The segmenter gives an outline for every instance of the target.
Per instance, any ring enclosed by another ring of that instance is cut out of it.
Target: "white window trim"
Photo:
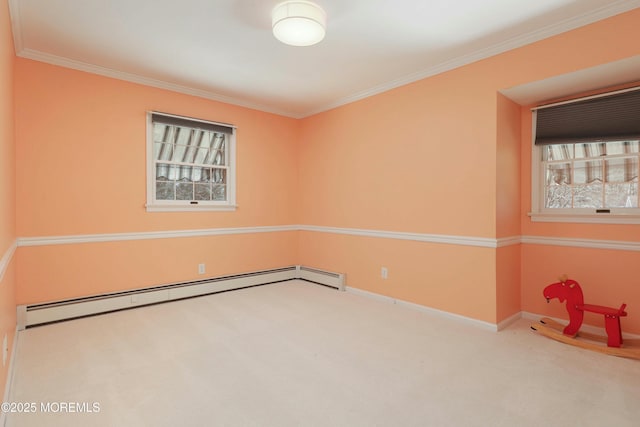
[[[153,111],[147,111],[146,130],[147,148],[146,152],[147,162],[146,168],[147,186],[146,202],[145,207],[147,212],[188,212],[211,211],[234,211],[237,209],[236,200],[236,128],[227,124],[201,120],[189,117],[177,116],[165,113],[161,113]],[[155,201],[155,161],[153,153],[153,132],[152,115],[153,113],[182,118],[194,121],[200,121],[230,127],[233,129],[229,139],[228,149],[229,153],[229,165],[227,171],[227,200],[223,202],[221,201],[199,201],[198,204],[192,204],[188,201]]]
[[[576,223],[605,224],[640,224],[640,214],[633,213],[629,213],[625,210],[612,208],[609,213],[596,213],[594,209],[546,209],[542,206],[544,190],[541,178],[543,174],[543,163],[539,160],[542,156],[541,147],[535,144],[535,137],[537,112],[532,110],[531,171],[531,210],[528,214],[532,222],[553,222]],[[637,212],[638,208],[633,210]]]

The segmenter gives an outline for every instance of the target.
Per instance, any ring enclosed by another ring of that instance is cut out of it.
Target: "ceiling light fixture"
[[[283,43],[294,46],[310,46],[322,41],[325,35],[326,19],[326,13],[322,8],[313,2],[300,0],[301,1],[287,1],[277,4],[272,11],[272,27],[274,36]]]

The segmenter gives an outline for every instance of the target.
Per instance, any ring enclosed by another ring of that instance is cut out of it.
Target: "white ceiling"
[[[320,44],[309,47],[291,47],[278,42],[271,34],[271,11],[279,0],[9,0],[17,56],[24,57],[294,117],[304,117],[575,28],[639,7],[639,0],[316,0],[327,12],[327,36]]]

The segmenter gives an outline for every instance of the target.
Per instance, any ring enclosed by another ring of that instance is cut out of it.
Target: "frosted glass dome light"
[[[313,2],[300,0],[298,1],[287,1],[277,4],[272,11],[272,27],[274,36],[283,43],[294,46],[310,46],[318,43],[325,38],[326,14],[322,8]]]

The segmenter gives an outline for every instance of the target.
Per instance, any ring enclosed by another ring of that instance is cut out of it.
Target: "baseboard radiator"
[[[302,266],[292,266],[283,268],[267,270],[213,278],[197,281],[178,283],[146,288],[52,302],[28,305],[19,305],[17,315],[18,329],[22,330],[29,327],[93,315],[200,296],[297,279],[300,279],[345,291],[344,275]]]
[[[335,288],[340,291],[345,291],[345,278],[344,274],[330,272],[313,268],[302,266],[297,266],[298,273],[297,274],[297,278],[326,286]]]

